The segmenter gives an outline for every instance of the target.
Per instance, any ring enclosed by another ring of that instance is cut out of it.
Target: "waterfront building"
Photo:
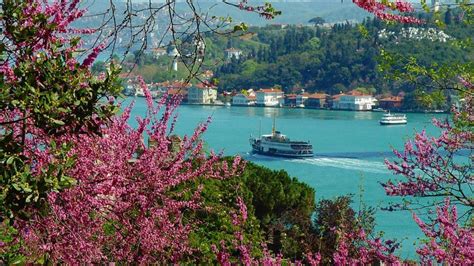
[[[330,97],[328,103],[327,102],[328,107],[332,108],[333,109],[337,109],[337,106],[341,96],[345,95],[344,93],[340,92],[339,94],[333,95]]]
[[[286,94],[284,97],[284,106],[291,107],[296,107],[297,105],[297,95],[295,94]]]
[[[377,100],[371,95],[365,94],[355,90],[354,90],[344,94],[338,95],[338,97],[333,99],[333,104],[332,106],[334,109],[347,110],[363,111],[372,110],[372,107],[376,104]]]
[[[398,110],[402,107],[403,97],[399,96],[387,96],[389,97],[385,97],[379,100],[379,107],[384,109],[387,110]]]
[[[329,96],[328,94],[320,93],[313,93],[315,94],[310,94],[308,95],[306,100],[303,103],[306,108],[325,108],[326,106],[326,100]]]
[[[225,55],[228,60],[234,58],[238,60],[242,54],[242,51],[239,49],[234,48],[230,48],[225,50]]]
[[[213,104],[217,99],[217,87],[214,86],[208,83],[204,83],[202,82],[190,87],[188,91],[188,103],[193,104]]]
[[[310,94],[309,93],[305,93],[304,90],[303,90],[301,94],[296,95],[296,99],[295,104],[297,107],[304,107],[307,100]]]
[[[188,101],[188,89],[186,88],[171,88],[166,92],[168,93],[168,97],[170,98],[174,96],[178,96],[181,97],[183,103],[187,103]]]
[[[274,88],[271,88],[267,89],[260,89],[260,90],[256,92],[256,105],[261,106],[267,106],[272,107],[279,106],[283,103],[284,99],[283,92],[279,89]]]
[[[254,96],[246,95],[242,93],[238,93],[232,97],[232,105],[241,106],[250,106],[255,105],[256,101],[256,97]]]

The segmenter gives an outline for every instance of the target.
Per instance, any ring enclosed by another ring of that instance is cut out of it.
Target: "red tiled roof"
[[[239,93],[233,96],[242,96],[250,100],[255,100],[256,98],[256,96],[252,96],[246,95],[242,93]]]
[[[217,89],[217,87],[207,82],[202,82],[197,84],[196,83],[195,87],[201,89]]]
[[[185,88],[190,87],[191,84],[186,82],[176,81],[172,82],[168,81],[164,81],[166,82],[156,83],[156,86],[168,88]]]
[[[168,89],[168,94],[171,95],[186,95],[187,93],[187,89],[171,88],[172,89]]]
[[[324,99],[329,95],[322,93],[316,93],[308,95],[308,98],[317,99]]]
[[[381,101],[385,102],[399,102],[403,101],[403,98],[399,96],[388,96],[390,97],[383,98],[378,101],[383,102]]]
[[[187,82],[184,82],[177,81],[173,82],[173,83],[169,85],[169,87],[176,88],[186,88],[191,86],[191,84]]]
[[[257,92],[270,93],[277,92],[275,93],[279,93],[283,92],[279,89],[269,88],[265,89],[261,89],[258,91]]]
[[[356,96],[371,96],[373,95],[367,94],[365,94],[357,90],[352,90],[348,92],[347,95]]]
[[[333,94],[332,99],[336,100],[340,98],[342,96],[347,95],[343,93],[335,95],[334,96]]]

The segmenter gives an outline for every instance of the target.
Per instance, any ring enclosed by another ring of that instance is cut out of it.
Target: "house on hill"
[[[162,56],[167,55],[167,50],[164,48],[159,47],[157,48],[153,48],[151,52],[152,52],[152,54],[156,59]]]
[[[239,49],[233,48],[229,48],[225,50],[225,55],[226,59],[230,60],[230,59],[234,58],[238,60],[242,54],[242,51]]]

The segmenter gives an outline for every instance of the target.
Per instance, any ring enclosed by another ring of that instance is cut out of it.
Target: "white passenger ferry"
[[[388,113],[387,113],[383,115],[380,121],[380,124],[383,125],[392,125],[403,124],[407,124],[407,120],[406,115],[396,115]]]
[[[275,130],[275,123],[272,130],[272,134],[262,135],[258,138],[250,137],[249,141],[252,147],[252,152],[259,154],[271,156],[286,157],[298,158],[307,157],[313,157],[313,149],[311,144],[307,141],[292,141],[286,136]]]

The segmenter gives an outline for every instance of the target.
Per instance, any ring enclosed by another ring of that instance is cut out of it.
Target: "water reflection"
[[[275,116],[276,117],[280,116],[283,112],[284,109],[278,108],[274,108],[264,107],[263,110],[263,116],[266,117],[271,117],[271,118]]]
[[[354,114],[353,118],[359,120],[361,120],[374,119],[374,118],[373,114],[375,113],[369,112],[363,112],[360,111],[356,112],[351,112]]]

